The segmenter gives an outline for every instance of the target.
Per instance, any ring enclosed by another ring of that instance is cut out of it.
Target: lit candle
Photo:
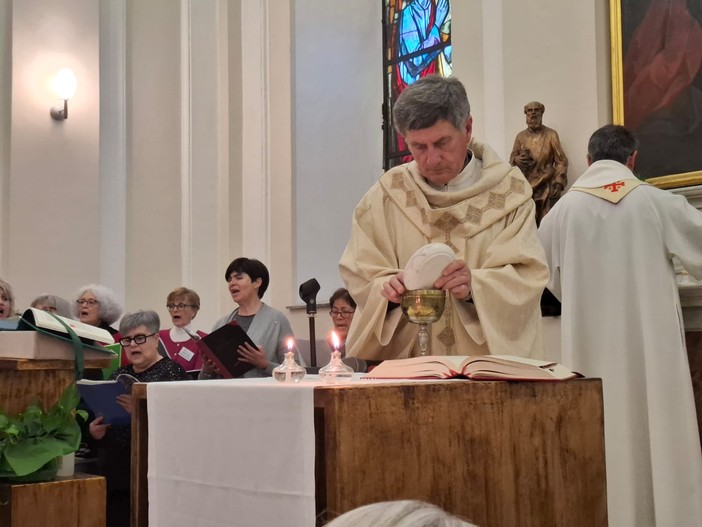
[[[288,366],[285,371],[285,382],[292,382],[291,370],[290,366],[293,361],[294,354],[293,356],[294,339],[292,337],[287,339],[287,347],[288,351],[286,354],[286,365]]]
[[[332,338],[333,348],[335,352],[339,351],[340,344],[340,340],[338,336],[335,331],[331,331]]]

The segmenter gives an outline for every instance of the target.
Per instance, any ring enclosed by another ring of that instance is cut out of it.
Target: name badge
[[[187,361],[189,361],[194,357],[195,353],[187,348],[183,347],[177,354]]]

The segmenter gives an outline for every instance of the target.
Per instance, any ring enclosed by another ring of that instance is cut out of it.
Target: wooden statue
[[[556,131],[543,125],[542,117],[546,107],[541,103],[535,101],[527,104],[524,108],[526,119],[527,128],[517,134],[510,157],[510,164],[517,166],[529,181],[533,190],[533,196],[536,206],[536,220],[538,225],[543,217],[560,197],[567,182],[567,173],[568,161],[562,148]]]

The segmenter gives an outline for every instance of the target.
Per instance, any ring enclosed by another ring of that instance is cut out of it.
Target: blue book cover
[[[115,380],[101,381],[88,380],[84,379],[77,381],[77,387],[81,396],[89,408],[93,411],[96,416],[103,416],[104,423],[114,425],[129,425],[131,422],[131,415],[117,403],[117,396],[130,393],[132,384],[139,381],[134,377],[127,374],[120,374]]]

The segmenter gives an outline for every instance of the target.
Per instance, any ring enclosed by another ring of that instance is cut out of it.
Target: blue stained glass
[[[450,0],[384,0],[384,16],[383,20],[385,69],[384,90],[384,119],[385,169],[411,159],[402,137],[394,131],[392,124],[392,109],[395,101],[404,88],[422,77],[432,74],[450,76],[452,72],[451,19]]]

